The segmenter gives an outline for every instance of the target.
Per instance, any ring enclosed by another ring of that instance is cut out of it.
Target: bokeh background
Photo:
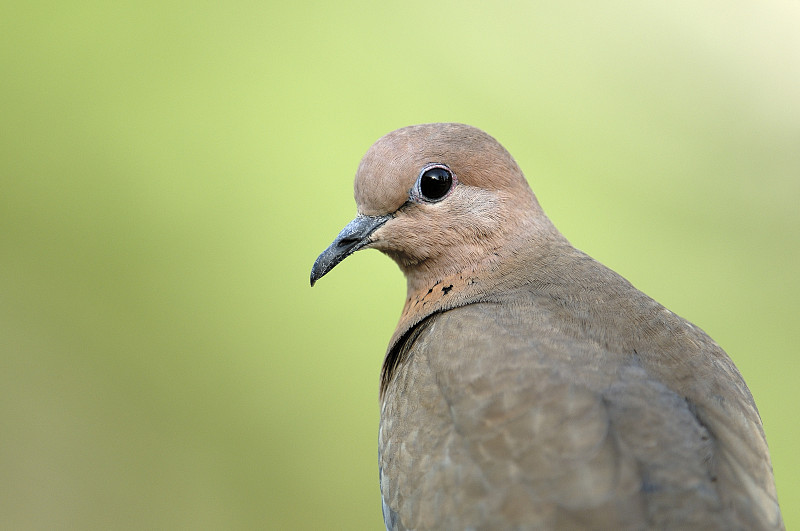
[[[379,367],[403,302],[405,283],[395,264],[375,251],[357,253],[311,290],[307,282],[312,262],[353,215],[352,179],[360,157],[377,137],[400,126],[431,121],[462,121],[485,129],[514,154],[550,216],[572,242],[629,278],[635,285],[710,333],[730,353],[750,385],[764,419],[787,528],[800,525],[798,316],[800,243],[800,4],[794,1],[512,2],[185,2],[179,1],[101,2],[3,2],[0,14],[0,518],[7,529],[381,529],[376,453]]]

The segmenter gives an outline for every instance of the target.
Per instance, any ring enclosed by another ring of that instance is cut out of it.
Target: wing
[[[559,528],[630,529],[655,528],[749,529],[780,528],[780,514],[763,478],[749,471],[764,461],[763,433],[748,411],[730,413],[712,398],[708,404],[676,392],[662,374],[670,364],[657,369],[636,352],[613,351],[605,342],[569,332],[555,312],[534,305],[474,304],[429,317],[406,338],[382,404],[380,440],[381,485],[387,529],[493,528]],[[757,437],[739,435],[742,430],[755,430]]]

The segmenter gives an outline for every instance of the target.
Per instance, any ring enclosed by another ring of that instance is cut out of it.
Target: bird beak
[[[346,225],[327,249],[320,254],[313,265],[310,277],[311,286],[331,270],[339,263],[352,253],[370,243],[370,237],[375,230],[391,219],[392,215],[380,216],[359,215]]]

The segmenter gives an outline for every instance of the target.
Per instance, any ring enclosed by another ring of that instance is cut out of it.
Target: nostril
[[[337,246],[340,247],[347,247],[352,245],[358,242],[360,238],[354,237],[347,237],[341,239],[337,242]]]

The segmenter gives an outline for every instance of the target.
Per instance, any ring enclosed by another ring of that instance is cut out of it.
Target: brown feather
[[[361,161],[354,185],[359,215],[391,217],[371,233],[364,246],[379,249],[394,259],[407,277],[408,294],[397,329],[391,339],[381,374],[380,472],[387,528],[399,529],[783,529],[769,455],[759,414],[746,384],[727,354],[703,331],[646,296],[621,277],[570,245],[545,215],[511,155],[487,133],[463,124],[428,124],[396,130],[377,141]],[[412,193],[421,170],[430,162],[448,166],[455,176],[453,189],[440,201],[422,201]]]

